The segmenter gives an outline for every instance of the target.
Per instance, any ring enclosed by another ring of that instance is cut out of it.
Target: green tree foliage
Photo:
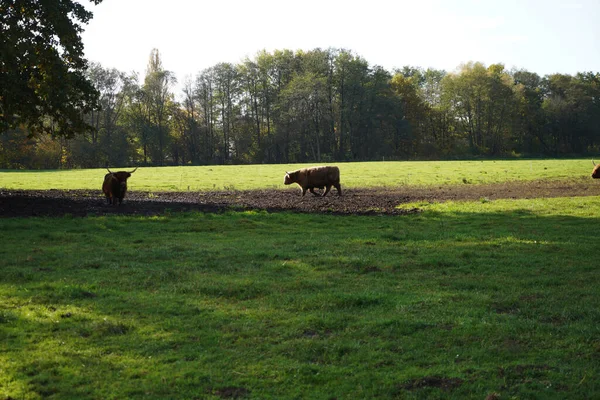
[[[45,137],[27,140],[28,130],[24,126],[15,128],[0,141],[0,168],[84,167],[134,164],[157,165],[318,162],[485,156],[589,155],[597,157],[600,147],[600,74],[591,71],[574,75],[556,74],[542,77],[526,70],[507,71],[502,64],[466,63],[452,72],[408,66],[397,69],[393,74],[346,49],[315,49],[308,51],[279,50],[272,52],[262,51],[237,63],[219,63],[185,80],[181,94],[173,94],[174,75],[164,69],[158,50],[153,50],[143,80],[137,74],[127,75],[92,63],[85,75],[97,89],[102,110],[89,110],[84,120],[96,129],[71,139],[52,141]]]
[[[397,140],[395,143],[396,146],[403,144],[403,151],[408,154],[413,155],[418,152],[418,148],[422,143],[426,136],[426,125],[431,108],[421,93],[422,74],[411,74],[405,69],[403,73],[396,73],[391,81],[391,86],[393,91],[397,95],[402,107],[403,114]]]
[[[0,132],[26,126],[29,134],[46,133],[57,136],[68,136],[91,129],[83,117],[83,113],[89,112],[97,108],[98,92],[85,74],[87,62],[83,54],[83,46],[80,35],[83,30],[82,25],[87,23],[92,17],[92,13],[86,10],[82,5],[70,0],[39,1],[35,0],[1,0],[0,8]],[[95,5],[102,0],[91,0]]]
[[[158,49],[153,49],[150,56],[142,91],[147,112],[150,131],[150,138],[152,158],[157,165],[165,165],[166,151],[170,144],[169,130],[170,128],[168,122],[171,116],[171,104],[173,100],[172,86],[176,83],[176,79],[172,72],[164,70]]]
[[[216,111],[215,86],[215,81],[214,68],[209,68],[200,73],[196,79],[195,94],[199,109],[199,118],[202,122],[201,127],[203,134],[204,142],[205,146],[200,149],[201,159],[208,163],[216,162],[216,150],[218,146],[218,140],[216,136],[216,123],[217,115]]]
[[[180,108],[174,107],[173,112],[175,132],[177,132],[177,145],[174,150],[181,160],[184,165],[187,159],[193,165],[199,165],[201,158],[201,150],[205,145],[202,139],[199,123],[200,114],[196,95],[193,88],[191,79],[187,78],[184,84],[183,91],[184,97]]]
[[[418,153],[428,157],[435,156],[445,156],[453,154],[455,143],[454,136],[455,132],[454,115],[449,104],[443,101],[443,87],[442,82],[447,74],[444,70],[427,69],[423,75],[422,92],[424,99],[428,105],[427,119],[425,122],[426,126],[423,130],[423,135]]]
[[[593,149],[597,151],[599,129],[598,124],[600,116],[598,112],[600,108],[600,93],[599,89],[600,73],[581,73],[574,76],[559,74],[554,74],[544,78],[543,84],[546,96],[542,106],[545,118],[543,133],[544,142],[549,153],[557,154],[579,154]]]
[[[177,82],[173,73],[163,69],[160,53],[157,49],[153,49],[150,55],[143,85],[136,74],[126,77],[123,95],[125,106],[121,120],[123,125],[127,131],[127,135],[121,137],[120,143],[115,143],[115,152],[119,154],[131,154],[128,164],[134,163],[139,157],[144,165],[164,165],[168,163],[180,163],[179,157],[183,140],[181,132],[177,131],[178,120],[175,116],[174,96],[172,92],[172,86]],[[126,149],[131,143],[135,148],[130,151]]]
[[[240,107],[239,98],[240,86],[241,82],[237,70],[233,64],[227,63],[219,63],[214,67],[215,89],[214,95],[217,107],[217,116],[220,117],[221,139],[219,150],[219,157],[222,163],[228,163],[232,154],[232,148],[235,149],[235,141],[238,136],[236,131]]]
[[[522,151],[529,154],[547,152],[549,149],[545,142],[543,132],[545,118],[542,108],[545,95],[541,84],[543,79],[537,74],[524,70],[518,70],[513,73],[513,77],[515,84],[515,93],[517,105],[515,116],[515,121],[512,146],[513,151]]]
[[[131,85],[131,78],[115,69],[105,69],[99,64],[93,63],[87,71],[87,77],[92,82],[99,92],[99,101],[101,108],[98,110],[94,110],[85,116],[86,122],[95,129],[79,134],[70,141],[70,152],[69,157],[74,164],[84,167],[94,167],[100,164],[109,166],[126,165],[132,156],[133,152],[131,135],[123,123],[123,116],[126,106],[126,101]]]
[[[459,72],[455,74],[448,74],[444,79],[444,90],[445,100],[454,112],[460,130],[467,139],[470,151],[474,154],[495,155],[503,154],[510,133],[511,123],[510,119],[514,116],[513,112],[516,106],[513,89],[514,85],[512,76],[504,71],[504,66],[500,64],[495,64],[486,68],[482,63],[469,63],[462,66]]]

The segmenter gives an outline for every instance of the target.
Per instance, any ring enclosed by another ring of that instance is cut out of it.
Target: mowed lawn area
[[[513,398],[567,399],[600,397],[600,280],[596,229],[600,221],[600,197],[588,197],[460,202],[421,205],[421,213],[398,216],[345,216],[268,212],[170,213],[159,216],[107,216],[0,219],[0,399],[143,398],[259,399],[452,398],[496,399]],[[531,162],[533,171],[554,171],[549,179],[563,179],[562,168],[541,160]],[[588,176],[592,166],[569,160],[577,179]],[[518,161],[522,177],[529,179],[529,161]],[[463,169],[456,169],[449,179],[462,184]],[[443,162],[427,164],[444,172],[450,167]],[[368,167],[381,168],[377,163],[362,163]]]
[[[402,186],[409,185],[435,185],[493,183],[513,181],[548,179],[554,180],[588,178],[593,167],[591,161],[587,159],[555,160],[532,160],[460,161],[367,162],[351,163],[319,163],[325,165],[339,165],[341,172],[342,187]],[[140,167],[128,181],[129,190],[152,191],[184,191],[239,190],[284,188],[283,179],[285,172],[320,164],[267,165],[206,166],[164,167]],[[0,188],[19,189],[96,189],[100,190],[106,169],[82,169],[78,170],[27,171],[0,170]],[[111,167],[112,171],[123,170],[132,171],[132,166]]]

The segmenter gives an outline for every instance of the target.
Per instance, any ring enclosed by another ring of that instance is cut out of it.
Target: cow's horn
[[[132,173],[135,172],[138,168],[137,166],[135,169],[128,173]]]
[[[595,167],[596,165],[595,163],[592,158],[592,163]]]
[[[108,171],[108,172],[112,174],[112,170],[111,172],[110,170],[107,166],[106,168]]]

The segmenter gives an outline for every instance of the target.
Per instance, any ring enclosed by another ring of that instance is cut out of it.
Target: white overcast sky
[[[160,51],[165,69],[173,71],[180,81],[220,62],[237,63],[263,49],[270,52],[277,49],[306,50],[331,47],[348,49],[363,57],[372,65],[380,65],[389,70],[406,65],[454,71],[462,62],[479,61],[485,64],[502,63],[508,68],[522,68],[543,75],[559,72],[570,74],[586,71],[600,72],[600,0],[421,0],[403,1],[305,0],[301,1],[269,0],[162,0],[105,0],[97,6],[91,6],[94,16],[82,35],[88,60],[126,72],[136,71],[144,76],[149,55],[154,47]]]

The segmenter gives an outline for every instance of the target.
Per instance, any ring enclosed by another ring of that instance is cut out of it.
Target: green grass
[[[344,187],[403,186],[408,185],[431,185],[493,183],[516,180],[552,179],[556,180],[589,177],[592,167],[590,160],[584,159],[575,160],[520,160],[498,161],[454,161],[432,162],[380,162],[336,163],[341,168],[341,182]],[[228,166],[174,167],[148,167],[138,169],[129,181],[129,190],[152,191],[198,191],[230,189],[237,190],[284,188],[283,177],[285,172],[310,165],[250,165]],[[25,171],[0,170],[0,188],[21,189],[100,189],[106,169],[84,169],[79,170]],[[111,170],[128,169],[133,168],[116,167]]]
[[[596,228],[600,217],[599,197],[432,204],[423,213],[399,217],[368,217],[249,212],[171,214],[159,217],[112,217],[0,219],[0,398],[22,399],[71,398],[208,398],[344,399],[363,398],[483,398],[496,392],[502,398],[596,398],[600,396],[600,303]]]

